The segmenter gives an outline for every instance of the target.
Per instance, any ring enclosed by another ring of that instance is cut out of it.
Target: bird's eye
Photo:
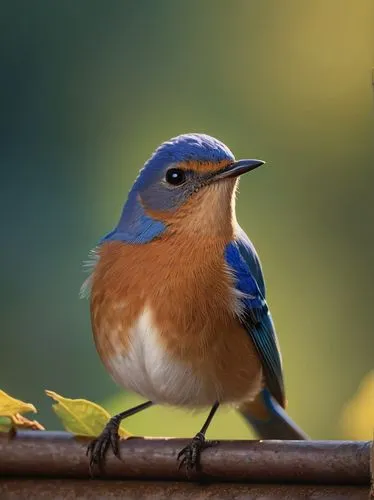
[[[176,186],[180,185],[184,183],[186,179],[186,175],[184,171],[180,169],[174,168],[170,168],[166,173],[166,181],[170,184]]]

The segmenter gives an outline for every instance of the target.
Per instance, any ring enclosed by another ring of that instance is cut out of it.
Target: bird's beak
[[[264,164],[265,162],[261,160],[255,159],[246,159],[240,160],[232,163],[223,169],[219,171],[214,175],[214,179],[218,180],[237,177],[258,167]]]

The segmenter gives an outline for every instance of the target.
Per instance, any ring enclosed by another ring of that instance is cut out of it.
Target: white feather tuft
[[[99,260],[100,256],[99,257],[98,247],[93,248],[95,249],[90,250],[87,260],[83,261],[82,265],[84,272],[91,273],[88,277],[83,283],[80,289],[79,295],[80,299],[89,298],[91,290],[93,273]]]

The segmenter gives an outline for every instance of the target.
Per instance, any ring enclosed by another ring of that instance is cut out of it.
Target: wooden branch
[[[129,500],[152,499],[204,500],[217,498],[221,499],[250,500],[262,499],[271,500],[291,499],[336,500],[369,500],[369,490],[368,486],[301,485],[287,484],[283,485],[267,484],[251,484],[229,483],[199,484],[191,482],[157,481],[142,481],[97,480],[93,481],[73,479],[8,479],[0,479],[0,497],[7,500],[74,499],[88,499],[92,500],[113,499]]]
[[[222,441],[204,451],[201,458],[201,470],[193,474],[191,478],[200,480],[263,483],[298,483],[348,485],[370,485],[370,452],[371,442],[335,441]],[[1,477],[37,478],[35,477],[82,479],[89,478],[88,459],[85,453],[89,439],[76,437],[64,432],[30,431],[19,431],[14,434],[0,434],[0,473]],[[183,481],[187,479],[185,470],[178,470],[176,458],[179,451],[189,442],[183,439],[169,439],[131,438],[120,443],[121,460],[108,453],[103,477],[115,479]]]

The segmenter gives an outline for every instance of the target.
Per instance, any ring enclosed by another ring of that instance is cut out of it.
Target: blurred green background
[[[128,407],[136,399],[117,388],[100,363],[91,338],[88,303],[77,298],[84,277],[80,264],[100,237],[115,225],[128,191],[140,167],[159,143],[182,132],[205,132],[222,139],[238,157],[259,157],[267,160],[267,166],[242,179],[237,217],[256,245],[263,262],[269,297],[282,348],[290,413],[313,438],[344,438],[338,423],[343,408],[374,363],[373,319],[374,187],[374,126],[372,72],[374,61],[374,3],[370,0],[188,0],[103,0],[25,1],[2,1],[0,18],[1,66],[0,156],[1,160],[0,196],[2,227],[0,283],[1,299],[0,387],[16,397],[32,402],[40,409],[39,420],[49,428],[60,428],[43,391],[46,387],[69,397],[84,397],[103,404],[111,411]],[[196,433],[205,416],[154,408],[128,421],[128,430],[149,435],[190,435]],[[209,435],[223,437],[247,437],[251,435],[232,410],[222,411]]]

